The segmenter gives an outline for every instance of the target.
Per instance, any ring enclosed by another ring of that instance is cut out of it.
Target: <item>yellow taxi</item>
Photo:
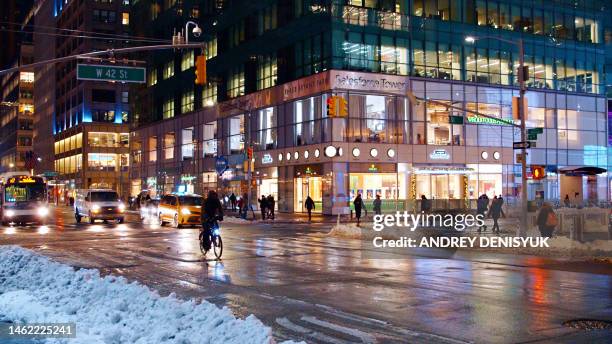
[[[182,226],[199,225],[201,224],[201,214],[203,202],[203,198],[201,196],[194,194],[168,194],[161,197],[158,207],[158,221],[161,226],[169,222],[173,227],[178,228]]]

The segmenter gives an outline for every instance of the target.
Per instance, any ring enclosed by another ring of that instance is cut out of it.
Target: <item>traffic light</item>
[[[253,157],[253,149],[252,147],[248,147],[247,150],[247,157],[248,159],[252,159]]]
[[[336,115],[336,96],[330,96],[327,100],[327,116],[330,117],[335,117]]]
[[[535,180],[540,180],[544,178],[546,176],[544,167],[540,166],[531,166],[532,174],[532,178]]]
[[[339,117],[347,117],[348,115],[348,104],[347,100],[343,97],[338,97],[339,99]]]
[[[196,57],[195,66],[195,74],[196,78],[194,83],[198,85],[202,85],[206,84],[206,77],[207,79],[206,70],[206,58],[204,55],[200,55]]]

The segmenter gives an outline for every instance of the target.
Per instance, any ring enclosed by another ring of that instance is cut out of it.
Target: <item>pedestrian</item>
[[[492,202],[491,201],[491,206],[489,210],[489,216],[493,219],[493,223],[492,232],[495,233],[499,234],[500,230],[498,222],[502,212],[501,204],[502,206],[503,201],[499,201],[501,200],[495,196]]]
[[[353,202],[356,216],[357,220],[357,226],[361,225],[360,224],[360,221],[362,209],[365,210],[364,204],[360,193],[359,192]]]
[[[262,218],[262,220],[266,220],[267,200],[265,196],[266,195],[262,195],[260,199],[258,199],[260,209]]]
[[[564,206],[567,207],[571,207],[571,202],[569,196],[569,194],[566,194],[564,200]]]
[[[503,205],[504,201],[501,195],[498,198],[499,206],[500,210],[500,214],[502,218],[505,218],[506,216],[503,210]]]
[[[275,209],[274,211],[275,205],[275,200],[272,194],[270,194],[267,198],[267,204],[269,216],[270,219],[274,220],[275,216]]]
[[[548,238],[552,237],[553,232],[558,223],[556,215],[549,202],[544,202],[537,217],[537,225],[542,237],[548,237]]]
[[[237,200],[236,196],[233,191],[229,197],[231,207],[232,211],[234,211],[236,210],[236,206]]]
[[[422,213],[426,213],[430,211],[431,210],[431,206],[429,201],[425,195],[421,195],[421,211]]]
[[[486,215],[489,205],[489,200],[487,194],[483,194],[478,198],[477,203],[477,216],[478,216],[482,217],[483,225],[478,228],[478,232],[485,231],[487,227],[484,223],[485,213]]]
[[[305,206],[307,210],[308,214],[308,221],[311,222],[311,220],[312,210],[315,209],[315,204],[312,198],[308,195],[306,200],[305,202]]]
[[[380,215],[382,213],[381,208],[382,202],[379,194],[377,194],[375,199],[373,202],[373,210],[376,215]]]

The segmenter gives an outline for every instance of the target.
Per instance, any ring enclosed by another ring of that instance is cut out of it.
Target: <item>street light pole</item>
[[[523,39],[521,38],[517,41],[519,56],[519,106],[520,127],[521,135],[521,142],[526,142],[526,112],[524,99],[526,90],[525,79],[526,76],[524,72],[524,48]],[[528,220],[527,216],[528,212],[527,189],[527,157],[525,145],[523,143],[521,150],[522,157],[521,162],[521,224],[517,230],[517,236],[524,236],[527,234],[528,226]]]

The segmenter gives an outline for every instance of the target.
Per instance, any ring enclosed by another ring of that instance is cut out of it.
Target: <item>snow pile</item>
[[[243,219],[238,217],[230,216],[226,216],[222,219],[224,220],[219,223],[221,224],[225,223],[232,224],[249,224],[257,222],[255,219],[255,221],[247,219]]]
[[[77,324],[77,339],[49,339],[54,343],[182,343],[274,343],[270,329],[252,315],[243,320],[235,318],[228,308],[220,309],[209,302],[182,301],[171,295],[165,298],[137,283],[128,283],[124,278],[111,276],[101,277],[98,270],[83,269],[77,270],[16,246],[0,246],[0,315],[9,320],[28,323],[47,322],[73,322]]]
[[[555,237],[548,240],[551,249],[566,250],[572,250],[595,251],[599,251],[603,253],[612,253],[612,240],[596,240],[589,242],[581,243],[577,241],[571,239],[567,237]]]
[[[335,224],[332,228],[328,235],[330,236],[343,238],[356,239],[363,239],[364,234],[364,230],[360,227],[359,227],[354,224]]]

